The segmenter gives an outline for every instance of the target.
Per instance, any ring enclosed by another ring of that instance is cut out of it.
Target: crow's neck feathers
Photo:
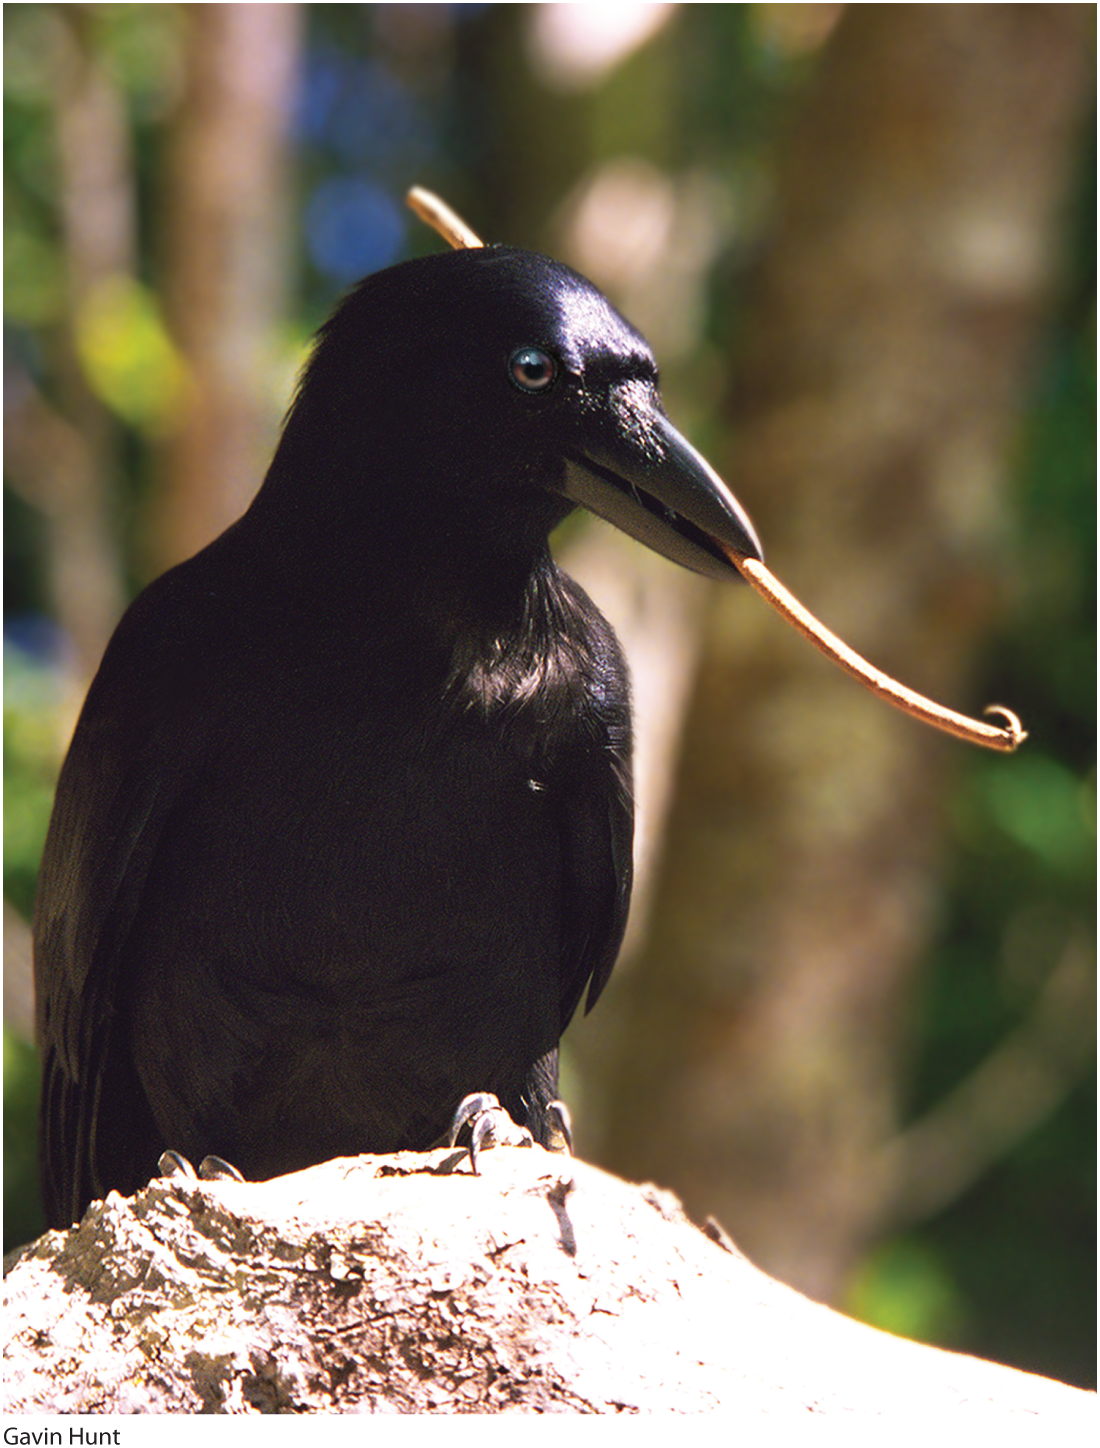
[[[599,668],[594,641],[595,609],[560,571],[547,553],[528,576],[513,616],[499,618],[491,629],[465,629],[454,638],[452,664],[447,686],[448,694],[463,706],[487,718],[507,718],[530,709],[541,725],[550,726],[565,713],[583,713]]]

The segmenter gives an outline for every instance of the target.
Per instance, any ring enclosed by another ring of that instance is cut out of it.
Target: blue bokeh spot
[[[356,177],[334,177],[320,183],[307,203],[305,221],[306,239],[310,257],[318,269],[341,284],[348,283],[367,273],[392,264],[403,252],[406,234],[404,213],[393,197],[372,182]]]

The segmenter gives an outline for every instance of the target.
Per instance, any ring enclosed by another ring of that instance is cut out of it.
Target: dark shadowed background
[[[815,655],[747,590],[702,583],[589,520],[569,519],[557,549],[619,628],[633,662],[639,733],[639,891],[626,951],[598,1010],[567,1037],[563,1083],[585,1157],[676,1190],[696,1218],[714,1213],[751,1258],[804,1291],[887,1328],[1089,1385],[1095,1381],[1095,11],[1087,5],[21,5],[5,8],[5,1246],[41,1230],[34,1166],[35,1067],[27,923],[56,771],[81,698],[118,614],[141,584],[215,535],[244,508],[260,480],[309,335],[358,276],[441,244],[402,205],[414,181],[442,192],[484,238],[550,251],[592,277],[653,342],[671,415],[725,475],[757,523],[773,569],[828,625],[898,678],[971,714],[998,700],[1018,709],[1032,737],[1016,757],[988,756],[892,714]]]

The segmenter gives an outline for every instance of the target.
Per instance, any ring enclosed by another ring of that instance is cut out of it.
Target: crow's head
[[[379,504],[385,517],[415,518],[417,528],[502,506],[514,516],[518,499],[528,499],[534,514],[551,523],[579,503],[660,553],[695,571],[723,579],[738,576],[724,550],[760,557],[760,545],[745,513],[716,473],[667,420],[658,388],[657,368],[650,347],[592,284],[566,266],[535,253],[490,245],[432,255],[371,275],[348,296],[321,330],[287,423],[281,453],[295,461],[295,486],[333,486],[307,476],[336,478]]]

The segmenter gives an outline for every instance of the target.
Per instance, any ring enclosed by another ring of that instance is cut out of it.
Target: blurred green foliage
[[[34,1047],[5,1026],[3,1035],[4,1055],[4,1098],[3,1109],[4,1143],[3,1158],[4,1180],[4,1252],[39,1237],[45,1226],[37,1189],[37,1135],[35,1127],[39,1093],[39,1075]]]
[[[3,757],[4,805],[4,899],[26,920],[30,920],[38,863],[42,852],[60,759],[59,692],[55,673],[6,637],[4,653],[4,734]],[[39,1236],[44,1226],[38,1194],[36,1121],[39,1071],[34,1047],[4,1025],[4,1251]]]
[[[116,276],[97,288],[76,318],[76,343],[83,372],[93,392],[123,421],[138,431],[156,435],[171,423],[185,404],[187,369],[167,331],[155,296],[137,281]]]
[[[26,919],[30,917],[38,862],[42,852],[60,759],[58,711],[59,697],[56,676],[17,645],[6,642],[4,657],[4,896]]]
[[[942,1253],[915,1236],[899,1236],[888,1241],[869,1254],[857,1270],[849,1286],[845,1307],[852,1315],[895,1334],[917,1340],[933,1341],[943,1346],[956,1346],[962,1340],[969,1325],[965,1296],[943,1261]]]
[[[1029,1012],[1047,976],[1067,949],[1092,947],[1095,900],[1095,157],[1086,156],[1064,292],[1034,385],[1018,458],[1014,607],[989,652],[987,697],[1009,700],[1031,730],[1026,751],[1010,761],[962,753],[950,815],[951,853],[938,939],[928,964],[909,1095],[914,1119],[967,1076]],[[501,13],[528,7],[415,7],[312,5],[294,130],[303,230],[298,331],[313,326],[356,269],[395,260],[411,246],[399,196],[410,179],[455,183],[456,201],[483,186],[479,216],[494,216],[495,95],[484,85]],[[1086,1078],[1045,1122],[938,1218],[886,1242],[859,1267],[846,1305],[871,1322],[1086,1384],[1095,1372],[1095,1082]],[[179,84],[180,15],[178,5],[84,5],[98,51],[122,93],[131,127],[140,242],[139,280],[100,298],[75,328],[86,380],[119,420],[125,446],[123,487],[137,493],[149,473],[147,446],[184,378],[157,311],[155,222],[165,126]],[[51,5],[5,7],[5,351],[49,394],[57,329],[66,306],[50,44]],[[767,188],[771,146],[813,57],[813,46],[780,47],[748,5],[683,6],[674,32],[657,43],[679,48],[660,91],[678,111],[675,150],[723,175],[747,207]],[[55,651],[36,644],[46,592],[40,518],[5,486],[5,605],[17,645],[5,648],[5,895],[27,916],[60,753]],[[5,1031],[5,1245],[36,1234],[33,1117],[37,1074],[30,1046]],[[735,244],[715,261],[707,336],[726,346],[746,260]],[[415,51],[394,40],[392,11],[453,10],[454,43]],[[666,146],[617,105],[606,110],[613,143],[645,153]],[[544,146],[537,95],[521,122]]]

